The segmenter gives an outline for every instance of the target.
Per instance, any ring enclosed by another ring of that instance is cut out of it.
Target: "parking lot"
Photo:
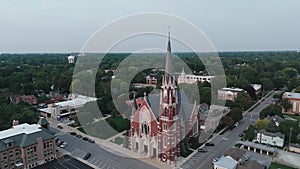
[[[82,158],[88,153],[91,153],[91,156],[87,159],[87,163],[88,162],[95,165],[102,169],[115,169],[118,168],[106,160],[102,159],[104,158],[99,158],[101,157],[101,153],[96,150],[100,148],[94,143],[91,143],[87,141],[84,141],[83,138],[79,138],[74,135],[70,135],[69,133],[63,133],[63,132],[57,135],[60,140],[68,143],[61,149],[63,149],[71,154],[72,156]],[[92,149],[93,151],[90,150]]]
[[[68,155],[67,155],[58,159],[42,165],[35,167],[35,169],[93,169],[93,168],[72,157]]]

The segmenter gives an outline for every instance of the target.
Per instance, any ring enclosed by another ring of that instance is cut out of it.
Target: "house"
[[[184,67],[178,78],[178,84],[183,84],[181,83],[190,84],[197,84],[197,82],[207,82],[211,83],[211,80],[216,76],[201,76],[190,74],[186,74],[184,70]]]
[[[29,104],[30,105],[36,105],[37,103],[37,98],[33,95],[24,95],[20,96],[15,96],[14,100],[15,100],[16,103],[25,102]]]
[[[266,131],[264,128],[263,130],[261,130],[258,134],[257,132],[257,136],[256,138],[259,143],[264,144],[268,144],[274,146],[283,147],[284,143],[284,141],[285,135],[279,132],[274,133]]]
[[[257,96],[261,94],[262,90],[262,85],[260,84],[251,84],[252,89],[253,88],[256,95]]]
[[[177,89],[172,71],[172,61],[170,35],[169,35],[167,48],[165,68],[165,73],[162,80],[162,84],[160,94],[156,95],[147,95],[144,92],[144,97],[134,99],[132,110],[132,114],[130,122],[131,126],[128,137],[129,147],[130,150],[142,156],[151,157],[168,164],[174,164],[176,160],[180,155],[180,141],[186,137],[195,137],[199,136],[200,130],[200,116],[198,107],[196,102],[191,104],[183,92],[178,92]]]
[[[232,148],[225,152],[224,155],[225,157],[228,156],[235,160],[238,163],[236,164],[240,164],[246,161],[245,160],[246,151],[239,148],[233,147],[235,148]]]
[[[241,165],[245,163],[246,159],[246,151],[235,147],[236,148],[232,148],[225,152],[223,156],[216,162],[214,162],[214,169],[235,169],[239,167],[239,165]]]
[[[258,161],[252,160],[248,160],[250,161],[247,161],[244,163],[240,165],[238,165],[236,169],[264,169],[265,167],[257,162]]]
[[[222,156],[218,161],[214,163],[214,169],[235,169],[237,165],[237,161],[236,161],[232,158],[227,156],[227,157]]]
[[[221,100],[228,100],[235,101],[236,98],[239,92],[246,92],[242,89],[238,88],[223,88],[219,90],[218,91],[218,99]]]
[[[291,104],[292,104],[292,108],[288,110],[283,110],[283,113],[296,114],[300,115],[300,93],[289,92],[285,92],[282,97],[282,99],[288,99]]]
[[[50,161],[54,160],[56,157],[55,141],[55,137],[49,130],[42,128],[39,124],[34,124],[30,125],[26,123],[22,124],[19,124],[14,121],[14,126],[11,128],[0,132],[0,168],[8,168],[23,169],[32,168]]]

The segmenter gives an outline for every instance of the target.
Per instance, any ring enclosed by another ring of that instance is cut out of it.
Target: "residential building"
[[[214,163],[214,169],[236,169],[237,163],[237,161],[236,161],[232,158],[228,156],[226,157],[222,156],[218,161]]]
[[[257,132],[257,136],[256,138],[259,143],[264,144],[270,145],[274,146],[283,147],[284,143],[285,135],[279,132],[274,133],[266,131],[264,128],[263,130],[261,130],[258,134]]]
[[[235,101],[236,98],[239,92],[246,92],[242,89],[238,88],[223,88],[219,90],[218,91],[218,99],[221,100],[228,100]]]
[[[232,148],[225,152],[223,156],[216,162],[214,162],[214,169],[263,169],[264,167],[256,161],[252,160],[247,161],[249,157],[249,155],[247,158],[246,151],[235,147],[236,148]]]
[[[30,105],[36,105],[37,103],[37,98],[33,95],[24,95],[20,96],[15,96],[14,100],[15,100],[16,103],[25,102],[29,104]]]
[[[161,90],[159,95],[152,95],[146,96],[146,92],[143,98],[134,99],[131,120],[131,128],[129,134],[129,147],[132,151],[144,156],[156,158],[157,159],[168,164],[174,164],[176,160],[180,155],[180,141],[185,137],[195,137],[199,136],[200,130],[200,120],[199,109],[196,102],[191,104],[183,92],[178,92],[177,89],[172,71],[172,61],[171,50],[170,35],[169,35],[166,58],[165,73],[162,82]]]
[[[265,169],[265,167],[257,162],[258,161],[252,160],[248,160],[250,161],[247,161],[244,163],[240,165],[238,165],[236,169]]]
[[[282,99],[288,99],[291,104],[292,104],[292,108],[288,110],[283,110],[283,113],[297,114],[300,115],[300,93],[289,92],[285,92],[282,97]]]
[[[0,132],[0,168],[5,169],[23,169],[32,168],[38,165],[40,165],[53,160],[56,158],[55,140],[55,136],[51,132],[37,124],[30,125],[26,123],[18,125],[16,122],[15,125],[11,128]]]
[[[216,76],[202,76],[190,74],[186,74],[184,70],[184,67],[178,78],[178,84],[184,83],[189,84],[197,84],[197,82],[206,82],[204,81],[211,83],[211,80]]]
[[[251,84],[252,89],[253,88],[256,95],[257,97],[260,93],[261,95],[262,89],[262,85],[260,84]]]

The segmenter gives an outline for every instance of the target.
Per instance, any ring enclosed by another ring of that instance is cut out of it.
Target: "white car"
[[[67,144],[67,142],[62,142],[60,145],[61,148],[64,148]]]
[[[218,161],[220,159],[217,157],[213,159],[212,163],[214,163]]]

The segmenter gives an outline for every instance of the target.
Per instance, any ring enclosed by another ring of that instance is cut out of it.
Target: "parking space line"
[[[101,167],[101,165],[103,161],[102,160],[98,166]]]
[[[101,167],[104,168],[105,167],[107,163],[103,163],[105,164]]]

